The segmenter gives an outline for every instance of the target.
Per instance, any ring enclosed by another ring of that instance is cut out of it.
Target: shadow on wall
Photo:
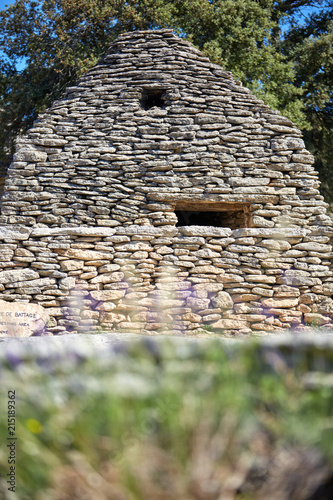
[[[7,175],[8,165],[5,161],[4,163],[0,164],[0,204],[1,206],[2,197],[4,193],[4,188],[5,182]]]
[[[5,170],[4,168],[0,166],[0,203],[1,205],[1,200],[4,190],[4,186],[6,177],[5,174]]]

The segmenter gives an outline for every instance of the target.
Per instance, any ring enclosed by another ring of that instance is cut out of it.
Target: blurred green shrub
[[[333,352],[295,352],[288,355],[277,349],[265,349],[255,342],[230,346],[213,340],[204,342],[177,342],[166,339],[158,342],[136,342],[123,348],[94,351],[90,345],[86,349],[69,349],[66,355],[55,352],[42,356],[23,350],[8,350],[0,354],[0,434],[2,438],[0,449],[0,498],[11,500],[218,500],[275,498],[273,493],[265,493],[267,481],[276,471],[291,470],[290,463],[302,469],[302,489],[315,468],[319,479],[309,482],[308,493],[330,477],[333,461],[333,384],[326,382],[333,363]],[[7,436],[7,392],[15,389],[17,397],[17,476],[15,493],[8,492],[5,475],[8,471],[8,454],[5,444]],[[281,498],[302,500],[310,497],[289,495]],[[309,374],[318,374],[315,383],[308,384]]]

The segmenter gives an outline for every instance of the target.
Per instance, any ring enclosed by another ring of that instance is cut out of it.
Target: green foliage
[[[215,333],[215,329],[216,330],[213,326],[209,325],[203,325],[202,327],[202,331],[203,330],[209,333]]]
[[[294,20],[289,30],[286,34],[281,48],[290,61],[294,63],[295,73],[294,86],[303,91],[304,110],[307,122],[305,137],[307,147],[315,156],[315,166],[319,173],[322,184],[322,192],[329,203],[333,202],[332,186],[333,154],[332,147],[333,127],[333,7],[331,2],[322,2],[322,9],[309,16],[302,23],[298,23]]]
[[[160,340],[153,343],[134,343],[118,354],[110,350],[94,351],[91,346],[71,348],[61,355],[50,348],[47,358],[19,350],[1,354],[0,395],[1,408],[7,408],[7,390],[16,390],[17,404],[17,491],[9,500],[55,500],[92,498],[97,487],[101,499],[121,499],[146,500],[181,498],[190,500],[198,498],[194,492],[203,489],[201,499],[219,499],[227,477],[238,478],[252,470],[255,465],[271,460],[279,448],[298,447],[319,448],[333,466],[333,439],[332,426],[333,394],[331,388],[319,385],[306,391],[303,377],[325,358],[328,372],[332,370],[332,351],[324,347],[316,353],[299,348],[291,370],[277,349],[264,350],[255,343],[234,345],[233,350],[216,341],[197,344],[187,341]],[[3,411],[0,415],[0,431],[5,440],[7,434],[7,414]],[[0,448],[0,470],[8,470],[6,447]],[[213,478],[217,491],[204,494],[205,484]],[[0,480],[0,497],[7,499],[5,482]]]

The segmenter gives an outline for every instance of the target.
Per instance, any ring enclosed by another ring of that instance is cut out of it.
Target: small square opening
[[[142,97],[140,103],[143,109],[147,110],[152,108],[155,107],[164,108],[165,104],[164,95],[166,90],[162,89],[144,89],[142,95]]]
[[[175,226],[192,226],[190,225],[204,226],[223,227],[233,229],[252,227],[251,220],[250,204],[236,204],[232,203],[228,204],[222,203],[202,203],[182,203],[175,206],[175,214],[178,220]]]

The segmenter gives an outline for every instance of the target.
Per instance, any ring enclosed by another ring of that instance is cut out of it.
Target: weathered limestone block
[[[115,229],[110,228],[92,227],[84,227],[59,227],[55,228],[51,227],[35,227],[31,229],[31,237],[42,237],[49,236],[53,238],[60,236],[76,236],[83,237],[87,236],[98,237],[112,237],[115,233]],[[53,241],[50,243],[53,244]]]
[[[217,274],[221,275],[224,271],[212,265],[197,265],[191,269],[191,274]]]
[[[261,297],[260,295],[251,293],[235,293],[237,294],[232,294],[232,298],[234,303],[253,302],[258,301]]]
[[[193,286],[193,290],[202,290],[207,292],[208,293],[217,292],[222,291],[223,287],[223,285],[219,283],[206,283],[202,284],[196,284]]]
[[[129,258],[133,260],[145,260],[147,259],[149,255],[147,251],[144,251],[140,250],[138,251],[137,251],[132,254],[131,254]]]
[[[195,123],[200,124],[214,123],[218,122],[221,123],[225,123],[225,118],[220,115],[214,114],[202,113],[198,113],[195,117]]]
[[[203,298],[208,298],[208,292],[205,290],[194,290],[192,295],[194,296],[192,297]]]
[[[109,302],[100,301],[95,307],[95,308],[97,311],[110,312],[117,308],[117,306],[115,302],[107,301]],[[118,308],[119,310],[119,307]]]
[[[298,297],[300,296],[300,292],[298,288],[289,286],[287,285],[281,285],[279,286],[274,288],[274,297]]]
[[[241,321],[243,320],[249,322],[247,323],[264,322],[266,319],[266,315],[262,314],[240,314],[236,315],[238,316],[225,314],[224,317],[227,319],[231,319],[233,318]]]
[[[83,267],[94,267],[95,269],[98,268],[98,269],[103,266],[106,265],[108,265],[110,261],[109,259],[101,260],[95,260],[95,259],[91,261],[86,261],[84,262],[85,266]],[[119,265],[118,263],[117,265]]]
[[[187,261],[183,260],[181,260],[176,263],[176,265],[178,265],[181,269],[181,267],[188,268],[194,268],[195,266],[196,265],[192,262]]]
[[[254,225],[258,227],[271,228],[275,226],[274,222],[263,217],[256,215],[254,215],[252,219]]]
[[[259,287],[253,287],[251,291],[252,291],[253,294],[257,294],[266,297],[272,297],[274,293],[274,291],[270,289]]]
[[[208,226],[195,226],[191,226],[183,227],[179,228],[180,232],[185,236],[211,237],[216,237],[221,238],[230,236],[232,232],[230,228],[223,228]]]
[[[290,249],[291,247],[290,243],[286,241],[277,240],[271,239],[264,239],[266,240],[262,240],[259,244],[259,246],[262,246],[270,250],[279,251],[285,251]]]
[[[30,234],[31,230],[28,229],[23,227],[16,227],[14,226],[13,228],[0,226],[0,240],[12,240],[23,241],[29,239]]]
[[[228,330],[241,330],[247,327],[248,327],[248,325],[247,321],[243,320],[243,321],[239,320],[227,319],[221,319],[216,322],[212,324],[212,327],[217,329]]]
[[[156,287],[158,290],[173,291],[183,290],[187,290],[192,288],[192,284],[190,282],[186,281],[178,281],[174,279],[170,280],[172,281],[161,281],[156,283]]]
[[[262,303],[263,307],[274,308],[291,308],[297,306],[299,302],[298,299],[282,299],[268,298],[270,299],[266,299],[262,300]]]
[[[326,316],[333,316],[333,301],[332,299],[327,297],[323,300],[317,303],[313,308],[313,312],[318,312]]]
[[[97,276],[94,278],[90,280],[92,284],[99,283],[110,283],[119,282],[123,280],[125,276],[123,272],[108,272]],[[127,280],[130,281],[130,279]]]
[[[80,279],[83,280],[89,280],[97,276],[98,275],[97,271],[88,271],[80,274]]]
[[[304,313],[304,321],[314,327],[319,326],[326,324],[329,324],[331,321],[329,316],[323,316],[322,314],[312,313]]]
[[[279,284],[283,284],[297,286],[312,286],[319,285],[321,282],[319,278],[313,278],[305,271],[290,270],[286,270],[282,276],[276,278],[276,282]]]
[[[270,182],[270,178],[266,177],[247,177],[249,178],[241,177],[242,178],[236,177],[231,177],[228,179],[228,183],[232,186],[242,186],[240,187],[247,186],[264,186],[269,184]]]
[[[47,287],[56,283],[56,280],[53,278],[38,278],[36,279],[26,280],[22,283],[21,281],[8,283],[6,286],[8,288],[15,288],[24,286],[31,287]]]
[[[83,319],[92,319],[99,320],[100,316],[99,312],[98,311],[84,310],[83,312],[82,310],[81,317]]]
[[[303,314],[301,311],[286,311],[286,312],[284,315],[283,313],[279,315],[279,320],[282,322],[288,323],[292,325],[299,324],[302,322],[302,318]]]
[[[227,273],[225,274],[221,274],[216,277],[216,281],[220,283],[225,284],[235,283],[236,284],[245,282],[243,277],[236,274]]]
[[[103,259],[108,261],[108,259],[113,259],[113,254],[106,252],[99,252],[92,250],[69,249],[67,250],[57,250],[61,255],[70,259],[74,259],[80,261],[80,260],[85,261],[94,261]]]
[[[280,239],[285,240],[290,238],[301,237],[310,234],[310,230],[301,228],[263,228],[260,227],[256,228],[247,228],[237,229],[233,231],[233,236],[237,238],[240,237],[253,237],[275,239],[273,240]]]
[[[300,243],[294,246],[294,249],[299,250],[303,250],[315,252],[322,252],[326,253],[331,251],[332,250],[332,246],[331,245],[316,243],[318,242],[306,242],[304,243]]]
[[[110,323],[113,324],[117,324],[121,322],[126,321],[126,317],[125,315],[109,312],[102,312],[100,316],[100,320],[102,324],[106,324]],[[131,322],[130,325],[132,324]]]
[[[217,296],[213,298],[212,299],[211,301],[213,306],[222,310],[227,309],[231,309],[233,306],[233,302],[232,298],[228,293],[224,291],[219,291],[221,292],[218,292]]]
[[[41,139],[35,139],[33,143],[39,146],[55,147],[62,146],[66,145],[68,142],[67,140],[49,136],[50,137],[48,137]]]
[[[59,281],[59,288],[62,290],[70,290],[74,288],[75,286],[75,278],[69,277],[68,278],[64,278]]]
[[[297,138],[291,137],[289,138],[283,138],[273,139],[271,142],[271,149],[274,151],[278,151],[299,150],[303,150],[305,147],[304,142],[301,138]]]
[[[227,247],[227,251],[241,254],[244,253],[250,253],[254,254],[255,252],[259,253],[264,253],[268,252],[268,250],[264,248],[257,246],[252,245],[248,246],[244,245],[237,245],[237,239],[235,244],[232,244]]]
[[[289,328],[290,326],[291,325],[287,326],[287,324],[283,324],[280,322],[281,325],[283,325],[283,328],[272,324],[268,324],[267,322],[264,322],[260,323],[252,323],[251,326],[251,330],[254,330],[263,335],[266,335],[268,331],[269,332],[275,332],[273,333],[283,332],[285,328]]]
[[[217,320],[221,319],[221,314],[216,313],[214,314],[204,314],[200,313],[200,317],[204,323],[209,323],[219,321]]]
[[[198,314],[192,313],[194,312],[190,312],[182,315],[182,317],[184,321],[188,321],[191,323],[196,323],[200,325],[201,322],[203,318]]]
[[[31,280],[40,278],[38,272],[34,271],[30,269],[21,269],[19,270],[12,270],[4,271],[0,272],[0,283],[5,284],[11,284],[14,282],[25,282]]]
[[[239,304],[234,304],[234,312],[237,314],[261,314],[262,312],[262,308],[260,303],[257,304],[259,305],[254,305],[246,303],[237,303]]]
[[[193,297],[189,297],[186,302],[186,306],[196,311],[205,309],[209,307],[210,300],[208,299],[202,299]]]
[[[64,271],[72,271],[82,269],[84,265],[84,262],[79,260],[66,260],[60,262],[61,269]]]
[[[333,283],[324,283],[319,293],[323,293],[324,295],[331,296],[333,295]],[[318,293],[316,288],[318,287],[313,287],[313,291],[314,293]]]
[[[276,279],[274,276],[270,276],[263,274],[252,274],[246,276],[246,281],[250,283],[269,284],[274,284],[276,283]]]
[[[120,265],[116,264],[105,264],[98,267],[98,273],[101,273],[112,272],[120,270]]]
[[[307,252],[305,251],[303,251],[291,249],[291,250],[286,251],[284,254],[285,257],[295,258],[299,258],[303,257],[307,255]]]
[[[38,150],[24,149],[20,149],[16,154],[15,152],[13,159],[14,161],[23,162],[45,162],[47,159],[47,153]]]
[[[3,300],[0,300],[0,336],[27,337],[34,335],[42,335],[45,331],[49,319],[49,315],[45,309],[40,305],[31,303],[7,302]]]
[[[47,308],[47,313],[52,317],[56,317],[63,316],[63,312],[61,307],[51,307]]]
[[[4,263],[9,262],[11,262],[13,258],[14,254],[14,250],[5,245],[1,245],[0,243],[0,266],[5,266],[6,264]]]

